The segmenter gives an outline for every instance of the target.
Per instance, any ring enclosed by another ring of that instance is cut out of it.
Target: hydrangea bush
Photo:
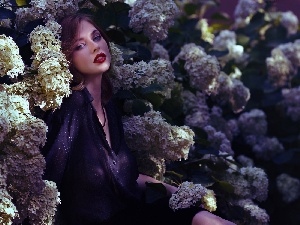
[[[59,193],[55,183],[42,179],[45,161],[39,150],[45,144],[47,128],[41,117],[45,111],[58,108],[64,98],[72,94],[69,86],[72,76],[68,68],[68,63],[60,48],[60,26],[56,21],[67,14],[82,11],[94,15],[97,22],[106,32],[111,40],[112,63],[110,77],[114,87],[114,95],[122,112],[126,142],[137,158],[139,170],[146,174],[179,187],[178,192],[172,195],[169,203],[172,210],[198,206],[230,220],[240,225],[299,224],[300,186],[299,166],[300,130],[300,71],[300,35],[298,19],[291,11],[283,12],[274,9],[274,2],[269,0],[239,0],[232,18],[222,12],[215,13],[208,18],[204,17],[206,8],[218,6],[218,0],[169,0],[165,1],[151,0],[98,0],[18,1],[0,0],[0,184],[0,223],[5,225],[18,224],[25,220],[34,225],[54,224],[57,207],[60,203]],[[148,199],[157,197],[149,195]]]

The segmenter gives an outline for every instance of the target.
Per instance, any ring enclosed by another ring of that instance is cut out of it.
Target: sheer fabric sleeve
[[[50,112],[46,115],[44,120],[48,126],[47,139],[45,146],[43,147],[41,151],[46,161],[46,168],[44,172],[43,179],[47,180],[54,181],[59,190],[63,179],[64,173],[67,167],[74,140],[76,139],[76,116],[69,114],[62,113],[59,109],[53,112]]]

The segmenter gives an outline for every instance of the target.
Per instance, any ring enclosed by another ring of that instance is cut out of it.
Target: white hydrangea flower
[[[29,40],[31,43],[31,47],[32,51],[36,54],[40,51],[46,48],[53,51],[60,52],[61,50],[61,43],[59,39],[57,37],[58,34],[57,33],[53,33],[52,28],[53,27],[49,28],[48,27],[39,25],[30,33]]]
[[[233,78],[232,78],[222,71],[221,71],[218,77],[217,78],[218,88],[216,93],[214,93],[213,98],[217,103],[221,105],[225,105],[229,103],[234,113],[238,113],[242,111],[250,98],[250,91],[240,80]]]
[[[297,33],[299,25],[299,22],[297,17],[292,11],[288,11],[286,12],[282,12],[281,15],[280,23],[285,27],[288,33],[288,35],[292,35]]]
[[[265,7],[265,0],[239,0],[234,12],[234,17],[236,18],[240,18],[245,19],[250,16],[251,16],[259,10]]]
[[[144,62],[145,61],[136,62],[133,64],[126,64],[119,66],[114,66],[114,72],[115,72],[111,78],[113,85],[116,90],[123,89],[128,90],[128,89],[141,87],[143,88],[147,87],[151,84],[156,83],[161,86],[164,90],[158,92],[167,98],[170,98],[171,91],[173,88],[175,83],[174,78],[174,71],[170,62],[166,60],[162,59],[158,59],[156,60],[152,60],[148,63]]]
[[[141,116],[135,116],[124,118],[123,122],[124,126],[126,142],[130,148],[138,151],[142,151],[147,152],[157,158],[163,158],[168,161],[182,160],[182,158],[187,159],[190,147],[194,144],[194,133],[189,127],[185,126],[177,127],[179,126],[173,126],[166,122],[165,120],[158,111],[150,111]]]
[[[16,132],[12,138],[11,136],[11,143],[13,143],[17,148],[25,153],[25,154],[33,156],[39,154],[40,152],[40,147],[44,146],[44,145],[46,141],[46,137],[47,127],[43,120],[37,118],[33,116],[28,116],[27,120],[22,123],[18,124],[19,125],[15,128]]]
[[[27,8],[18,8],[16,11],[16,21],[17,27],[18,29],[22,29],[27,22],[38,19],[53,20],[57,20],[67,15],[74,13],[79,9],[78,7],[77,0],[58,0],[54,1],[40,0],[31,0],[30,3],[31,7]]]
[[[212,44],[215,37],[214,35],[209,28],[209,25],[207,19],[201,18],[203,19],[200,19],[196,26],[196,30],[197,29],[201,31],[201,38],[205,41],[211,44]]]
[[[167,0],[163,1],[159,0],[137,0],[134,4],[132,8],[129,12],[130,21],[129,26],[136,32],[143,31],[145,35],[149,37],[152,41],[162,40],[166,38],[168,34],[168,29],[174,24],[174,20],[177,16],[179,14],[179,10],[173,0]]]
[[[300,65],[300,40],[297,40],[293,43],[291,42],[283,44],[278,45],[276,48],[280,49],[283,53],[291,62],[295,67],[299,67]]]
[[[207,94],[216,93],[218,86],[217,79],[220,73],[220,64],[215,56],[207,55],[201,46],[198,46],[193,43],[185,44],[181,49],[181,50],[174,60],[173,63],[181,59],[185,61],[184,67],[187,72],[189,76],[189,80],[191,87],[201,91],[205,91]]]
[[[25,66],[19,53],[19,49],[17,45],[11,37],[4,35],[0,35],[0,77],[7,75],[11,77],[16,77],[21,74],[23,74]]]
[[[125,0],[124,2],[132,7],[135,3],[137,0]]]
[[[222,30],[215,38],[213,41],[213,48],[217,50],[222,50],[220,51],[228,50],[229,52],[228,54],[220,58],[220,60],[223,65],[227,62],[233,59],[239,62],[243,56],[244,50],[243,46],[239,45],[236,45],[236,35],[234,31],[226,30]]]
[[[292,78],[296,73],[297,71],[296,69],[291,62],[279,48],[276,48],[271,51],[271,57],[266,58],[266,63],[268,74],[268,80],[276,87],[283,87],[289,84]]]
[[[11,127],[11,128],[15,128],[19,125],[18,124],[22,123],[27,120],[30,115],[31,117],[31,113],[29,109],[29,103],[27,99],[19,95],[9,94],[8,93],[4,91],[0,91],[0,105],[3,110],[4,110],[5,108],[6,112],[2,114],[9,120]]]
[[[70,82],[73,77],[68,68],[68,65],[64,58],[63,59],[57,58],[50,58],[40,63],[38,70],[38,74],[35,78],[35,82],[32,87],[33,91],[32,97],[34,98],[36,105],[39,105],[41,109],[45,110],[58,108],[61,104],[64,97],[69,96],[71,92],[70,87]]]
[[[11,126],[10,122],[8,118],[8,114],[6,109],[2,107],[4,106],[0,101],[0,143],[2,143],[5,139],[7,135],[10,131],[11,130]]]
[[[300,197],[300,180],[285,173],[283,173],[276,177],[276,184],[277,188],[280,193],[282,197],[282,200],[287,203],[290,203],[294,201]]]
[[[59,199],[60,194],[57,189],[57,187],[55,183],[51,181],[44,180],[45,187],[44,188],[41,194],[33,196],[30,200],[28,208],[30,221],[34,224],[41,224],[50,225],[54,224],[55,213],[57,209],[57,205],[61,203],[60,198]]]
[[[15,218],[18,217],[18,212],[15,206],[12,201],[13,201],[12,197],[9,194],[5,188],[0,188],[0,200],[1,198],[0,205],[0,224],[3,225],[12,225]]]
[[[213,191],[206,188],[200,184],[195,184],[191,182],[186,181],[181,184],[176,192],[172,194],[171,198],[169,200],[169,204],[170,208],[174,210],[174,211],[181,208],[189,208],[198,204],[201,203],[200,206],[201,207],[211,212],[216,210],[217,206],[216,203],[216,199]]]

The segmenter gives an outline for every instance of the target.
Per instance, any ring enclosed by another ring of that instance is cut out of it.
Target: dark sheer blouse
[[[111,149],[107,142],[103,129],[97,117],[96,112],[92,104],[92,97],[86,88],[81,91],[75,91],[67,98],[65,98],[60,108],[48,113],[45,118],[45,121],[48,126],[47,141],[42,150],[46,160],[46,168],[43,179],[56,182],[61,195],[61,213],[68,224],[97,224],[108,219],[121,210],[139,199],[140,194],[137,187],[137,181],[138,173],[136,161],[125,143],[124,138],[121,116],[112,101],[108,102],[105,106],[111,139]]]

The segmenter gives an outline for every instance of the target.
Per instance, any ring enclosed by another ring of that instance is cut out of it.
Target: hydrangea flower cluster
[[[179,53],[175,58],[173,62],[174,63],[178,62],[180,59],[185,61],[184,68],[187,72],[189,76],[189,80],[190,86],[200,91],[205,91],[207,94],[216,93],[218,87],[217,78],[220,73],[220,66],[218,61],[215,56],[207,55],[203,48],[200,46],[198,46],[194,43],[190,43],[184,45]]]
[[[31,48],[35,55],[32,65],[33,70],[37,69],[37,75],[33,79],[25,81],[30,85],[31,96],[34,100],[35,104],[44,110],[53,109],[60,106],[63,98],[71,93],[70,86],[69,86],[72,76],[68,68],[68,63],[65,56],[61,51],[59,36],[61,26],[54,21],[48,21],[45,26],[38,26],[31,32],[30,36]]]
[[[234,153],[231,147],[231,143],[223,132],[218,131],[217,132],[215,128],[209,125],[207,126],[205,126],[204,129],[208,136],[208,141],[210,142],[211,146],[219,150],[220,154],[224,154],[225,153],[230,155],[234,155]]]
[[[189,127],[185,126],[177,127],[179,126],[173,126],[166,122],[165,120],[158,111],[150,111],[141,116],[124,117],[123,124],[124,124],[125,138],[129,148],[137,152],[138,156],[140,154],[144,155],[147,154],[159,159],[162,158],[168,161],[172,161],[181,160],[182,158],[187,159],[190,147],[194,144],[194,133]]]
[[[294,88],[286,89],[282,89],[282,93],[283,99],[281,103],[284,108],[286,112],[286,115],[291,118],[291,120],[295,121],[299,121],[300,119],[300,87],[296,87]]]
[[[256,157],[260,159],[266,160],[270,160],[276,155],[284,151],[284,147],[283,146],[276,137],[271,137],[273,138],[262,136],[250,135],[245,137],[245,142],[250,145],[252,146],[252,150]]]
[[[45,186],[42,176],[45,168],[45,159],[40,153],[39,148],[45,144],[47,127],[43,121],[33,116],[29,109],[29,102],[25,97],[4,91],[0,91],[0,114],[1,128],[7,128],[1,138],[3,146],[2,150],[4,154],[1,157],[1,165],[5,163],[6,169],[0,172],[5,172],[5,185],[0,185],[0,191],[4,196],[7,209],[3,210],[11,210],[10,216],[8,221],[21,222],[27,217],[31,207],[29,203],[33,197],[39,198],[42,191],[44,190]],[[16,210],[14,210],[14,207],[9,205],[10,198],[9,196],[13,197]],[[45,209],[46,205],[45,205],[38,206]],[[52,203],[57,205],[58,201]],[[17,210],[18,216],[16,216],[16,211]]]
[[[216,208],[217,208],[215,195],[213,191],[206,188],[200,184],[195,184],[191,182],[184,182],[179,186],[178,191],[173,194],[169,200],[169,205],[171,209],[175,210],[183,208],[189,208],[193,206],[199,206],[211,212],[216,210]]]
[[[232,184],[234,188],[234,194],[238,196],[238,197],[245,198],[255,199],[258,201],[263,201],[267,198],[268,192],[268,186],[269,184],[267,176],[265,172],[261,168],[253,167],[243,167],[238,170],[239,171],[229,172],[225,173],[222,175],[223,179]]]
[[[174,23],[174,19],[179,15],[179,10],[173,0],[167,0],[163,1],[157,0],[137,0],[129,12],[130,21],[129,25],[135,32],[139,32],[143,31],[143,33],[153,41],[162,40],[166,38],[168,34],[168,30]]]
[[[42,192],[39,196],[35,196],[29,200],[29,217],[33,224],[45,224],[50,225],[54,224],[55,220],[55,216],[56,210],[57,205],[61,203],[60,198],[59,199],[60,194],[61,193],[57,192],[57,187],[55,183],[51,181],[43,180],[45,187]]]
[[[276,185],[279,192],[282,196],[282,200],[287,203],[293,202],[294,201],[300,197],[300,180],[285,173],[283,173],[276,177]]]
[[[238,62],[242,57],[244,52],[244,47],[236,44],[236,35],[234,31],[227,30],[223,30],[214,38],[213,43],[213,48],[221,51],[228,50],[229,52],[228,54],[220,58],[220,62],[224,65],[227,62],[231,60],[234,60]]]
[[[16,19],[17,29],[21,29],[30,21],[37,20],[35,19],[53,20],[61,18],[66,15],[76,12],[79,9],[76,0],[67,0],[69,1],[63,0],[50,1],[44,0],[31,0],[30,3],[30,7],[26,7],[18,8],[15,13],[16,15]]]
[[[150,111],[141,116],[127,117],[123,120],[126,140],[130,148],[135,150],[148,152],[157,157],[172,161],[179,160],[183,158],[186,159],[187,158],[190,146],[194,143],[193,139],[194,133],[189,127],[185,126],[177,127],[179,126],[173,126],[166,122],[164,118],[161,115],[159,111]]]
[[[247,223],[247,224],[252,225],[268,225],[270,220],[269,216],[265,210],[261,208],[257,205],[250,199],[242,199],[232,202],[232,204],[240,207],[243,208],[248,215],[245,215],[246,218],[243,219],[248,222]]]
[[[284,87],[291,83],[290,82],[293,76],[296,74],[297,70],[293,65],[292,63],[280,48],[276,48],[271,51],[271,57],[266,58],[266,63],[268,74],[268,79],[271,84],[276,87]]]
[[[6,184],[7,176],[7,166],[5,161],[1,157],[0,159],[0,200],[1,198],[0,205],[0,223],[4,225],[8,225],[12,224],[14,218],[18,217],[18,212],[15,206],[12,201],[13,199],[6,189],[7,187],[7,182]]]
[[[223,105],[229,103],[233,111],[233,112],[238,113],[242,111],[250,98],[250,92],[249,88],[245,87],[243,83],[239,80],[235,78],[229,76],[225,73],[222,70],[217,78],[218,88],[217,94],[216,92],[212,97],[218,104]]]
[[[242,133],[244,137],[249,135],[253,135],[262,136],[266,134],[267,130],[267,122],[265,112],[259,109],[253,109],[248,112],[245,112],[241,114],[238,118],[238,124],[240,132]]]
[[[298,17],[291,11],[286,11],[288,12],[282,12],[280,16],[280,22],[286,29],[288,33],[288,36],[297,33],[299,25]]]
[[[265,5],[265,1],[263,0],[239,0],[234,12],[235,19],[236,18],[244,18],[244,19],[248,17],[249,16],[253,15],[255,13],[260,9],[262,9]]]
[[[152,58],[156,59],[154,58],[159,58],[164,59],[169,61],[169,56],[168,52],[161,44],[157,43],[155,43],[154,45],[153,43],[152,52],[151,50]]]
[[[171,97],[171,91],[173,88],[175,83],[174,78],[174,71],[171,65],[170,61],[162,59],[158,59],[156,60],[152,60],[147,63],[143,61],[132,63],[134,64],[124,64],[122,65],[119,59],[119,63],[115,63],[113,68],[115,72],[111,78],[113,85],[116,90],[122,89],[127,90],[140,87],[144,88],[154,83],[159,85],[164,89],[158,92],[164,96],[164,97],[169,98]]]
[[[25,66],[19,53],[19,49],[15,42],[14,42],[12,38],[4,35],[0,35],[0,77],[7,75],[13,78],[18,76],[19,75],[23,74]]]
[[[200,92],[196,92],[196,94],[194,94],[188,90],[184,90],[182,93],[183,105],[183,110],[185,114],[185,123],[187,126],[194,127],[198,127],[202,128],[207,125],[208,125],[210,117],[209,113],[209,109],[206,103],[206,96],[204,93]]]

